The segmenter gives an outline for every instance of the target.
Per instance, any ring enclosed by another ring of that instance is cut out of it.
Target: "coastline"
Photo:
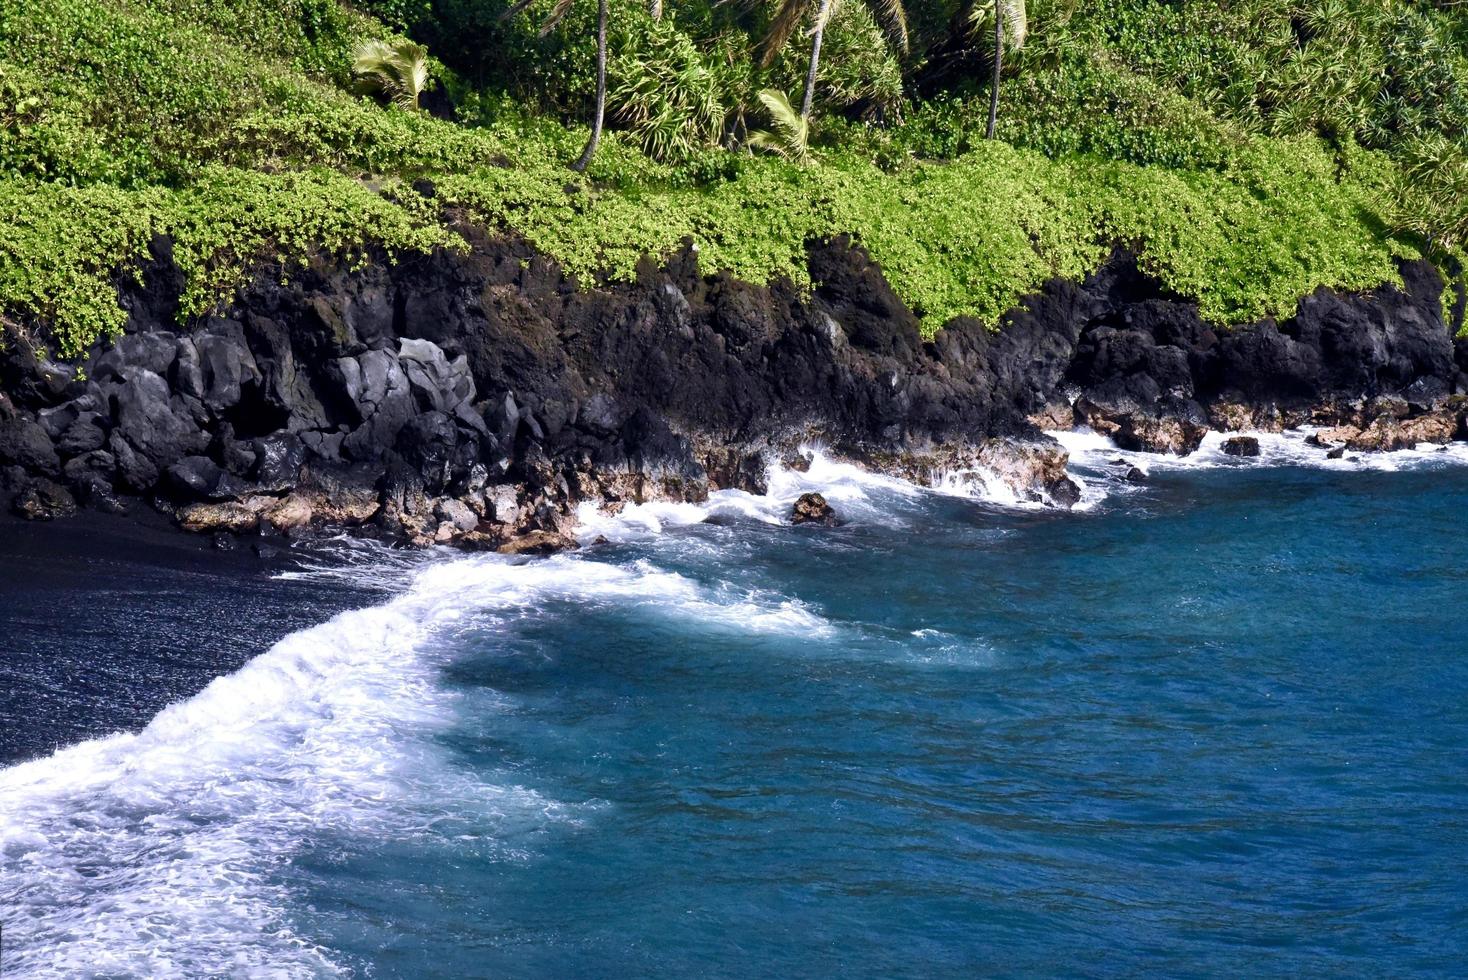
[[[398,545],[544,554],[574,546],[579,513],[657,501],[694,503],[723,488],[762,493],[769,465],[808,466],[806,446],[916,484],[946,483],[1020,503],[1068,509],[1082,500],[1063,446],[1044,431],[1089,427],[1126,450],[1188,457],[1211,430],[1275,432],[1311,426],[1323,455],[1401,449],[1468,436],[1468,343],[1453,336],[1462,309],[1442,310],[1443,278],[1426,262],[1403,263],[1403,282],[1358,295],[1316,290],[1289,320],[1217,328],[1149,277],[1123,249],[1084,283],[1054,280],[994,328],[960,318],[929,339],[865,252],[845,238],[810,245],[811,292],[780,282],[763,287],[700,272],[695,249],[643,266],[637,282],[582,288],[522,242],[477,236],[473,252],[349,268],[323,260],[286,281],[263,272],[225,310],[181,330],[173,321],[181,280],[163,239],[137,284],[123,286],[128,332],[76,364],[51,363],[20,328],[8,329],[0,381],[0,503],[31,520],[65,518],[79,509],[156,513],[226,549],[262,536],[288,542],[345,532]]]

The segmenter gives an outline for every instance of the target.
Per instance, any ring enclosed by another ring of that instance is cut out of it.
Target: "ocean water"
[[[1118,453],[1093,436],[1067,434],[1086,496],[1071,514],[998,504],[971,475],[949,474],[932,493],[819,459],[808,474],[776,473],[770,498],[725,492],[706,506],[646,506],[586,527],[610,543],[538,562],[452,555],[316,557],[283,574],[278,588],[352,588],[359,607],[294,633],[143,725],[0,769],[0,976],[590,976],[1460,975],[1468,955],[1468,452],[1425,452],[1324,463],[1296,437],[1267,439],[1260,461],[1228,460],[1212,438],[1195,458],[1172,462]],[[796,493],[820,488],[847,521],[839,529],[792,528],[780,521]],[[1146,484],[1120,481],[1111,460],[1123,456],[1149,468]],[[66,635],[101,663],[110,656],[95,630]]]

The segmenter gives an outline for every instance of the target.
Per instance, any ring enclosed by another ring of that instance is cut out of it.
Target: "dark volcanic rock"
[[[48,509],[39,481],[60,479],[87,505],[117,509],[130,493],[158,502],[191,529],[227,534],[347,526],[403,542],[533,550],[565,547],[577,505],[701,500],[714,488],[764,492],[767,460],[787,460],[807,441],[911,479],[964,478],[984,492],[1066,507],[1080,498],[1061,447],[1036,430],[1087,423],[1130,450],[1187,454],[1208,430],[1319,424],[1352,449],[1385,449],[1452,438],[1463,429],[1468,345],[1454,343],[1438,306],[1443,281],[1427,262],[1404,263],[1401,283],[1358,296],[1318,290],[1288,320],[1219,328],[1202,321],[1196,305],[1169,294],[1122,250],[1084,282],[1051,281],[1004,319],[999,330],[962,317],[927,339],[870,256],[845,238],[809,244],[810,292],[783,281],[763,287],[699,270],[692,248],[640,267],[635,281],[582,287],[521,240],[493,238],[466,226],[470,250],[357,265],[318,259],[289,278],[261,274],[220,313],[177,329],[179,277],[166,239],[157,240],[141,282],[123,281],[128,333],[75,368],[47,362],[22,329],[7,325],[0,351],[0,459],[7,495],[37,491],[26,507]]]
[[[1249,436],[1234,436],[1224,440],[1221,448],[1225,454],[1240,457],[1256,457],[1260,455],[1260,446],[1257,438]]]
[[[71,515],[76,512],[76,503],[73,497],[65,488],[51,480],[40,478],[17,494],[12,504],[12,509],[16,514],[29,520],[50,520]]]
[[[0,463],[17,465],[40,474],[54,475],[60,472],[61,462],[50,437],[42,426],[32,419],[16,418],[0,423]]]
[[[839,522],[834,510],[821,493],[807,493],[800,496],[792,507],[791,520],[792,524],[816,524],[824,526],[836,526]]]

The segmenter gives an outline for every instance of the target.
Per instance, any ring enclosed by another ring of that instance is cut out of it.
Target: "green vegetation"
[[[1285,314],[1316,285],[1366,289],[1395,277],[1394,257],[1431,253],[1452,268],[1468,235],[1468,12],[1416,3],[1099,0],[1086,7],[1031,1],[1029,43],[1004,57],[1005,95],[995,141],[985,141],[994,30],[974,31],[975,6],[937,4],[908,12],[905,56],[863,3],[836,4],[826,26],[808,128],[783,96],[802,85],[812,62],[804,45],[787,44],[764,66],[759,45],[778,9],[709,4],[608,0],[607,132],[582,178],[566,169],[583,145],[596,102],[596,5],[538,1],[508,19],[509,0],[371,0],[356,11],[329,0],[0,0],[0,309],[41,325],[59,353],[72,357],[123,322],[114,287],[165,234],[187,279],[183,316],[205,313],[262,264],[283,274],[318,253],[351,256],[464,247],[448,220],[461,213],[525,237],[584,281],[631,276],[640,256],[666,254],[691,237],[706,269],[727,268],[747,279],[803,278],[806,240],[849,232],[867,247],[930,330],[959,314],[993,321],[1051,275],[1083,276],[1119,241],[1139,250],[1146,267],[1221,323]],[[400,53],[394,82],[360,95],[357,57],[377,41]],[[453,102],[456,122],[405,106],[416,63],[402,31],[429,48],[427,108]],[[538,27],[558,9],[562,20],[542,38]]]
[[[428,82],[428,53],[425,47],[406,39],[389,40],[371,39],[361,43],[354,52],[353,73],[359,80],[359,86],[365,93],[380,95],[402,108],[415,109],[419,107],[419,100]]]

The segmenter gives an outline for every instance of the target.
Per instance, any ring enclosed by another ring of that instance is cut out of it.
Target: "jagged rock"
[[[515,555],[529,555],[542,556],[576,548],[576,542],[566,535],[552,531],[536,530],[514,537],[495,548],[500,554]]]
[[[457,539],[456,544],[462,548],[472,551],[495,551],[506,542],[507,530],[503,527],[490,526],[488,530],[484,530],[485,525],[480,525],[481,529],[469,531]]]
[[[0,422],[0,462],[21,466],[30,471],[53,476],[59,474],[61,463],[51,439],[43,427],[35,421],[23,417]]]
[[[119,338],[98,357],[88,373],[93,378],[100,381],[112,378],[125,379],[129,371],[142,371],[161,376],[167,374],[176,356],[176,336],[165,329],[128,334]]]
[[[835,526],[840,523],[834,510],[820,493],[811,492],[801,495],[793,505],[791,515],[791,523],[796,525],[811,524],[826,526]]]
[[[168,468],[166,472],[171,489],[185,499],[213,499],[214,493],[224,474],[220,467],[207,457],[199,456],[191,456],[183,459]]]
[[[1023,441],[990,439],[979,449],[978,462],[1021,498],[1065,508],[1071,507],[1080,500],[1080,488],[1067,473],[1068,453],[1057,443],[1048,439],[1041,441]]]
[[[1195,452],[1208,432],[1207,426],[1190,419],[1170,417],[1151,417],[1135,414],[1125,416],[1112,434],[1113,440],[1124,449],[1184,456]]]
[[[1134,483],[1143,483],[1147,481],[1148,477],[1145,471],[1135,466],[1129,466],[1124,474],[1124,478],[1127,482]]]
[[[519,503],[517,489],[512,485],[496,485],[485,490],[485,498],[488,514],[498,522],[513,525],[518,523],[524,514]]]
[[[1343,444],[1329,449],[1326,454],[1326,458],[1332,460],[1342,459],[1346,448]]]
[[[48,521],[74,514],[77,509],[75,499],[65,488],[49,479],[39,478],[15,496],[11,509],[19,516],[31,521]]]
[[[1221,448],[1225,454],[1238,457],[1256,457],[1260,455],[1260,445],[1257,437],[1247,436],[1233,436],[1224,440]]]
[[[78,413],[75,420],[71,422],[57,440],[56,447],[62,455],[75,456],[102,448],[106,440],[102,417],[98,412]]]
[[[456,408],[473,401],[475,396],[475,385],[469,370],[467,357],[462,355],[451,363],[438,345],[427,340],[404,338],[399,341],[399,360],[420,411],[453,414]]]
[[[188,511],[194,519],[287,528],[372,522],[372,533],[426,544],[442,533],[467,546],[509,532],[500,525],[566,535],[576,504],[699,499],[713,486],[763,490],[762,464],[810,441],[913,480],[967,470],[976,481],[1001,482],[1018,498],[1067,505],[1079,497],[1060,446],[1041,440],[1035,426],[1068,428],[1079,418],[1134,449],[1189,453],[1209,424],[1232,431],[1309,423],[1342,427],[1353,448],[1391,448],[1461,432],[1468,342],[1455,346],[1438,310],[1443,281],[1427,262],[1402,263],[1401,283],[1358,295],[1318,290],[1289,318],[1216,330],[1120,251],[1084,282],[1050,281],[1005,319],[1002,329],[960,317],[929,340],[865,251],[841,237],[809,245],[809,295],[700,272],[691,250],[640,271],[636,279],[583,289],[522,240],[476,237],[471,250],[355,266],[323,257],[287,282],[262,274],[228,302],[228,312],[180,335],[175,329],[180,276],[152,277],[152,287],[120,281],[130,332],[76,370],[50,364],[9,325],[0,348],[0,425],[37,424],[51,447],[0,453],[10,487],[23,487],[41,471],[58,472],[84,501],[115,499],[118,487],[153,499],[161,474],[186,461],[187,480],[166,477],[176,494],[245,494],[234,510]],[[435,508],[448,497],[485,522],[460,533],[468,518]]]
[[[257,385],[261,377],[257,364],[245,340],[243,326],[237,322],[210,317],[203,331],[194,338],[203,384],[202,393],[197,396],[201,402],[217,414],[240,404],[245,384]]]
[[[1326,429],[1312,435],[1316,444],[1329,445],[1343,444],[1346,449],[1362,451],[1392,451],[1412,448],[1421,443],[1447,443],[1457,435],[1459,420],[1449,412],[1439,412],[1412,418],[1400,418],[1385,414],[1374,419],[1364,426],[1339,426]]]
[[[81,407],[77,401],[71,401],[55,407],[43,409],[36,413],[35,420],[53,442],[59,439],[66,430],[81,414]]]
[[[306,445],[302,438],[287,432],[279,432],[255,441],[256,466],[255,480],[262,488],[272,492],[285,492],[294,488],[298,482],[306,454]]]
[[[225,532],[235,534],[255,532],[259,524],[261,511],[271,502],[272,498],[254,497],[239,501],[231,501],[219,503],[200,503],[186,506],[179,511],[178,517],[180,525],[187,530],[199,533],[212,533]]]
[[[467,532],[472,531],[478,526],[480,519],[466,503],[455,499],[440,500],[435,509],[436,515],[459,532]]]
[[[316,515],[310,494],[293,493],[288,496],[265,507],[260,514],[261,526],[277,533],[285,533],[292,530],[308,526]]]
[[[174,412],[167,383],[158,373],[131,366],[124,366],[120,373],[123,383],[115,395],[117,406],[117,433],[158,471],[184,456],[203,452],[210,440],[187,415]]]

